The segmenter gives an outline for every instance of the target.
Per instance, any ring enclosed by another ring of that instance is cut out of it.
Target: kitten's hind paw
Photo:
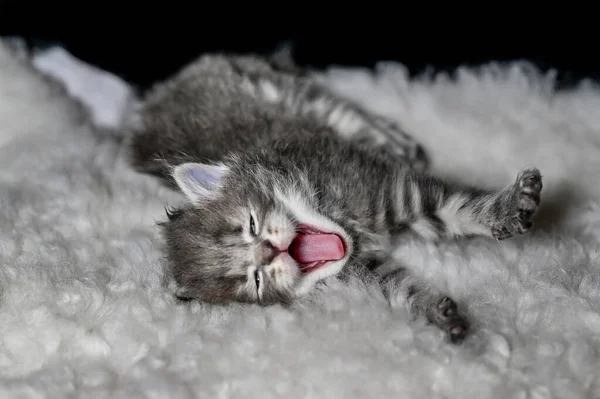
[[[500,225],[493,228],[492,232],[495,239],[500,241],[518,235],[526,234],[533,226],[533,218],[538,209],[541,199],[541,193],[543,186],[541,172],[536,168],[529,168],[520,172],[513,187],[513,194],[510,198],[511,203],[508,207],[509,212],[506,216],[506,220]]]
[[[444,296],[431,307],[427,313],[428,320],[446,332],[449,341],[457,344],[463,341],[467,335],[469,330],[469,323],[465,317],[459,313],[457,305],[451,298]]]

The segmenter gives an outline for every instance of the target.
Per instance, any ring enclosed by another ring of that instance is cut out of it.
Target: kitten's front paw
[[[533,226],[533,218],[538,209],[541,199],[541,193],[543,186],[541,172],[536,168],[521,170],[516,180],[514,187],[514,194],[511,198],[512,203],[509,207],[510,212],[507,216],[507,220],[499,226],[492,229],[492,232],[495,239],[502,240],[510,238],[516,235],[521,235],[527,233]]]
[[[445,331],[450,342],[455,343],[459,343],[463,341],[467,335],[469,330],[469,323],[465,317],[458,312],[458,308],[455,302],[450,297],[443,297],[435,303],[428,313],[429,320],[440,328]]]

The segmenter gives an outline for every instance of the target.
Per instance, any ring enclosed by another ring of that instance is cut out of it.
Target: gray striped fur
[[[161,224],[172,274],[179,286],[179,297],[215,303],[247,302],[265,305],[276,303],[288,304],[327,277],[339,275],[344,268],[363,267],[374,270],[392,260],[389,255],[397,238],[407,231],[414,231],[426,240],[483,235],[501,240],[529,231],[540,200],[541,176],[537,169],[523,170],[513,183],[498,192],[452,186],[426,173],[427,159],[422,147],[408,134],[392,123],[330,93],[310,73],[292,65],[255,56],[203,55],[170,79],[157,85],[147,93],[130,122],[128,143],[132,165],[142,173],[155,175],[172,187],[180,189],[190,198],[188,206],[168,211],[168,220]],[[307,221],[339,231],[348,246],[347,257],[322,271],[303,277],[294,262],[265,260],[264,242],[282,240],[294,234],[300,223]],[[448,296],[432,291],[403,268],[385,278],[387,283],[393,277],[405,291],[412,309],[446,331],[454,343],[465,338],[469,323]],[[210,184],[200,184],[190,177],[193,170],[200,171]],[[207,170],[206,164],[221,166]]]

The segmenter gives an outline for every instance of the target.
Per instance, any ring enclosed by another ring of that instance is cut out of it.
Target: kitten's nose
[[[277,255],[279,251],[268,241],[264,241],[259,249],[259,259],[262,265],[269,265]]]

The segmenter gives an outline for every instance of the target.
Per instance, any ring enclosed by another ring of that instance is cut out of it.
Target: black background
[[[335,65],[372,67],[377,61],[392,60],[403,63],[413,75],[442,70],[451,71],[459,65],[477,65],[495,61],[527,60],[543,70],[555,69],[561,86],[571,86],[588,77],[600,81],[600,58],[598,54],[599,24],[595,21],[586,21],[584,17],[595,15],[593,9],[577,9],[571,18],[564,9],[548,15],[549,6],[525,15],[522,7],[514,8],[504,3],[481,3],[454,13],[436,8],[435,3],[427,3],[424,10],[407,9],[407,3],[340,3],[330,15],[321,11],[331,4],[278,3],[268,6],[243,8],[233,3],[181,2],[142,3],[136,2],[41,2],[0,0],[0,35],[23,36],[33,45],[61,44],[77,57],[114,73],[142,89],[167,76],[203,52],[220,51],[268,53],[284,41],[293,42],[295,62],[319,68]],[[351,8],[353,15],[342,13]]]

